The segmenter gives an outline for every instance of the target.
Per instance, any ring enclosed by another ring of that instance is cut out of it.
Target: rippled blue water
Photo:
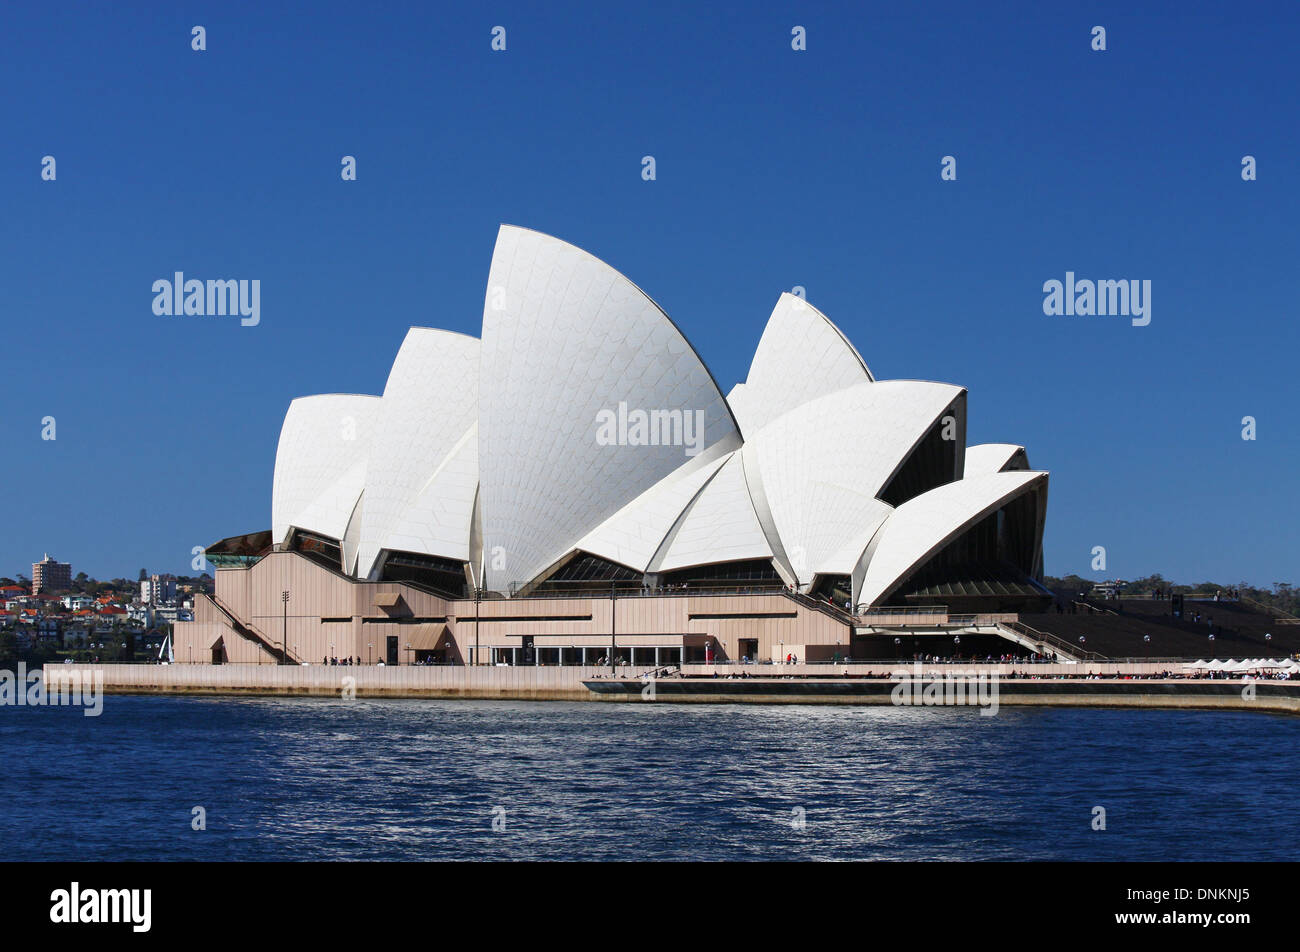
[[[1294,785],[1300,773],[1300,718],[1240,713],[1003,708],[992,718],[971,709],[485,702],[109,697],[99,719],[68,708],[0,708],[0,775],[5,779],[0,841],[5,857],[73,860],[446,859],[1122,859],[1127,860],[1300,859],[1300,818],[1294,808]],[[1107,809],[1107,831],[1091,830],[1094,805]],[[207,830],[191,831],[191,809],[206,809]],[[804,811],[806,826],[795,829],[796,807]],[[493,815],[504,818],[504,831],[493,832]]]

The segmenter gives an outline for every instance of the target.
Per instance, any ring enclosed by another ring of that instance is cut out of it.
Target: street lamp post
[[[281,663],[287,665],[288,661],[287,654],[287,606],[290,598],[290,594],[289,590],[284,590],[281,594],[283,612],[282,615],[282,656]]]
[[[615,668],[616,632],[616,584],[611,581],[611,639],[609,656],[609,666],[612,674]]]
[[[368,655],[367,659],[368,661],[368,665],[373,663],[372,660],[372,650],[374,646],[372,642],[367,644],[368,651]]]

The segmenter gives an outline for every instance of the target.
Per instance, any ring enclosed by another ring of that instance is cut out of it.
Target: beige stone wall
[[[540,637],[542,643],[607,645],[613,611],[620,645],[703,644],[712,638],[719,659],[740,659],[742,638],[758,641],[754,657],[773,658],[780,645],[800,645],[800,659],[849,651],[850,628],[834,618],[783,595],[656,596],[618,598],[494,599],[475,604],[472,599],[446,600],[399,583],[357,582],[332,572],[296,552],[273,552],[251,567],[217,569],[216,598],[242,622],[276,645],[285,641],[292,657],[317,665],[326,657],[357,657],[365,663],[385,657],[387,636],[399,637],[399,663],[407,664],[411,619],[445,620],[461,660],[467,659],[474,641],[476,611],[480,646],[517,645],[525,634]],[[175,625],[177,662],[210,663],[212,642],[223,636],[229,662],[272,663],[271,655],[233,630],[220,613],[199,599],[195,622]],[[380,593],[399,593],[402,601],[392,609],[375,605]],[[290,591],[286,619],[279,594]]]

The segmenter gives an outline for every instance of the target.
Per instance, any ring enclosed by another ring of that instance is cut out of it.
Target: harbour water
[[[98,718],[74,708],[0,708],[0,777],[4,778],[0,847],[9,859],[88,860],[466,859],[779,860],[1300,860],[1300,817],[1288,807],[1300,764],[1300,717],[1256,713],[1006,707],[990,718],[971,708],[816,707],[455,701],[144,697],[113,695]],[[202,808],[206,829],[193,830],[196,806]],[[1095,829],[1098,806],[1105,810],[1105,830]]]

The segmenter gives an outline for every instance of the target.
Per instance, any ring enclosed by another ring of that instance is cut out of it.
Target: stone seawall
[[[882,679],[830,677],[697,677],[657,679],[651,692],[639,677],[653,668],[618,668],[612,678],[608,668],[587,666],[505,666],[495,667],[431,666],[290,666],[230,664],[224,665],[46,665],[50,677],[100,672],[106,693],[133,694],[232,695],[343,697],[349,692],[358,697],[641,702],[648,700],[671,703],[893,704],[894,682]],[[1300,714],[1300,681],[1282,682],[1258,681],[1248,693],[1242,681],[1156,680],[999,680],[996,685],[998,705],[1021,705],[1225,709]],[[941,679],[954,669],[928,669],[924,677]]]
[[[601,700],[584,686],[582,681],[610,676],[609,668],[586,666],[556,667],[510,666],[492,667],[432,666],[289,666],[242,664],[210,665],[61,665],[46,665],[46,670],[55,677],[72,672],[101,672],[106,693],[213,695],[245,695],[343,697],[345,691],[354,691],[356,697],[500,699],[531,700]],[[652,669],[648,667],[619,667],[615,676],[635,679]]]

